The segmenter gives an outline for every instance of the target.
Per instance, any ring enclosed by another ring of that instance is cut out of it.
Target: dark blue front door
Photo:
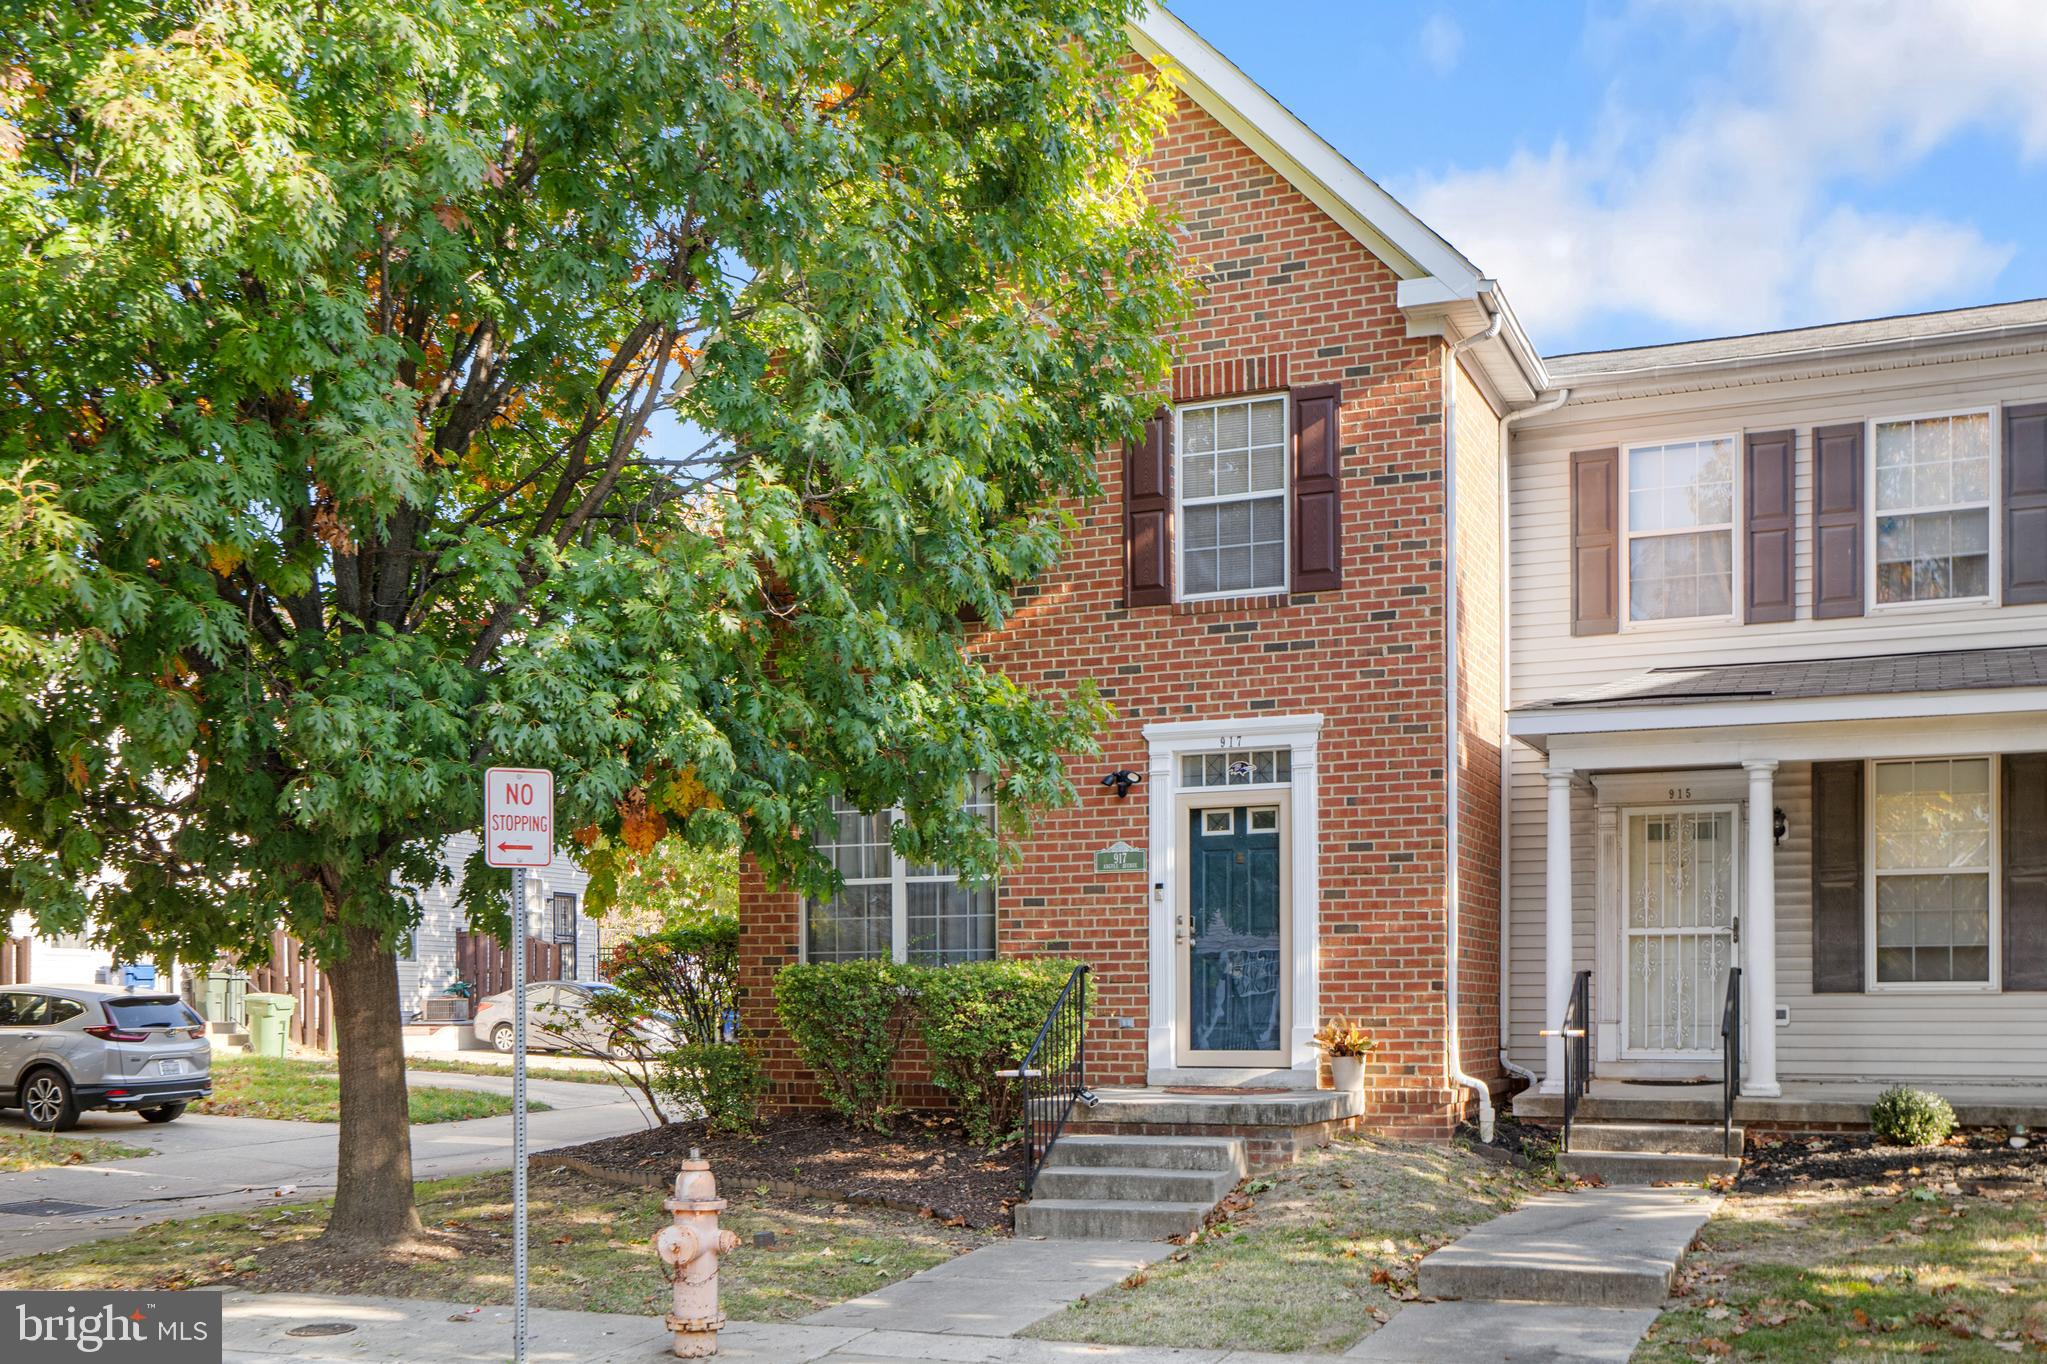
[[[1277,1053],[1282,1051],[1282,981],[1285,970],[1282,933],[1280,810],[1274,805],[1200,808],[1189,811],[1188,970],[1187,1050],[1199,1053]]]

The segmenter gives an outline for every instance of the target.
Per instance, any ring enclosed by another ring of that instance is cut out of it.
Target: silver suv
[[[127,993],[87,987],[0,987],[0,1108],[20,1107],[31,1127],[46,1131],[69,1130],[85,1109],[136,1111],[153,1124],[172,1121],[182,1114],[190,1101],[211,1094],[210,1051],[203,1020],[176,995]]]

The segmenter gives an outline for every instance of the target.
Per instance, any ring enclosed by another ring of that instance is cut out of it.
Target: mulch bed
[[[1751,1136],[1736,1189],[1741,1192],[1775,1192],[1802,1187],[1833,1188],[1870,1185],[1888,1181],[1957,1184],[1963,1193],[2023,1189],[2047,1195],[2047,1147],[2037,1135],[2025,1149],[2010,1149],[2003,1131],[1992,1129],[1958,1134],[1943,1146],[1903,1147],[1881,1145],[1869,1133]]]
[[[1554,1161],[1557,1150],[1557,1132],[1550,1128],[1522,1123],[1502,1111],[1496,1117],[1493,1141],[1487,1144],[1481,1140],[1479,1126],[1474,1122],[1461,1123],[1456,1132],[1457,1139],[1482,1157],[1523,1169],[1533,1169],[1545,1166]]]
[[[534,1165],[565,1164],[597,1176],[616,1175],[633,1182],[670,1183],[693,1147],[702,1152],[727,1199],[760,1187],[777,1194],[805,1194],[925,1213],[945,1223],[987,1229],[1007,1229],[1011,1224],[1009,1207],[1020,1198],[1021,1157],[1014,1144],[989,1152],[967,1140],[957,1123],[944,1118],[907,1116],[889,1133],[855,1129],[823,1114],[781,1114],[767,1117],[757,1134],[741,1137],[708,1131],[701,1121],[679,1123],[535,1155]]]

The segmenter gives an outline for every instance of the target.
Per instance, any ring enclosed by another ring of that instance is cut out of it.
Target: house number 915
[[[1692,798],[1692,788],[1687,786],[1681,787],[1674,786],[1667,788],[1667,799],[1673,801],[1688,800]]]

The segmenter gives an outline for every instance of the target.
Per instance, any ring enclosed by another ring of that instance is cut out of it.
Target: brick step
[[[1069,1131],[1056,1140],[1046,1155],[1045,1169],[1098,1166],[1170,1170],[1228,1172],[1233,1184],[1248,1174],[1243,1139],[1226,1137],[1130,1136]]]
[[[1702,1183],[1708,1179],[1737,1173],[1742,1165],[1739,1158],[1700,1154],[1619,1151],[1589,1151],[1575,1149],[1558,1157],[1558,1170],[1580,1178],[1596,1177],[1609,1186],[1645,1185],[1664,1183]]]
[[[1725,1146],[1720,1126],[1644,1123],[1580,1123],[1573,1124],[1570,1137],[1572,1152],[1619,1152],[1721,1156],[1730,1153],[1739,1154],[1743,1148],[1744,1130],[1736,1125],[1726,1135]]]
[[[1059,1201],[1086,1200],[1103,1202],[1200,1203],[1212,1208],[1240,1179],[1234,1171],[1166,1169],[1101,1165],[1093,1166],[1048,1166],[1039,1173],[1034,1189],[1034,1199]]]
[[[1179,1202],[1079,1199],[1033,1199],[1014,1208],[1017,1236],[1054,1239],[1139,1241],[1167,1239],[1197,1230],[1213,1206],[1213,1201]]]

